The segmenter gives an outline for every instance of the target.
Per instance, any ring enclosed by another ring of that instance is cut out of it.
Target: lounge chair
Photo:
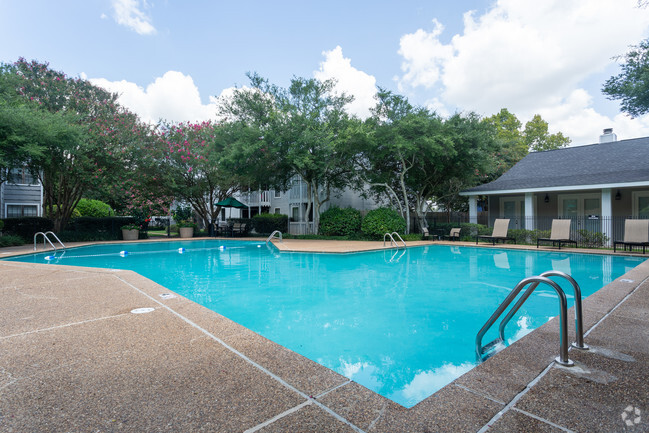
[[[570,231],[571,219],[553,219],[551,229],[551,233],[549,238],[537,238],[537,248],[539,248],[539,242],[552,242],[552,246],[558,246],[559,250],[563,244],[574,244],[577,248],[577,242],[570,239]]]
[[[461,228],[452,228],[450,231],[449,235],[444,235],[443,238],[447,240],[450,240],[455,241],[460,239],[460,236]]]
[[[624,241],[614,241],[613,245],[614,247],[614,252],[616,252],[617,245],[620,244],[624,246],[624,250],[625,252],[628,245],[630,251],[635,246],[641,246],[644,255],[646,247],[649,246],[649,220],[645,219],[627,219],[625,222]]]
[[[497,219],[494,221],[494,225],[492,235],[489,236],[485,235],[478,235],[476,238],[476,246],[480,239],[485,239],[491,241],[494,246],[496,242],[501,241],[504,243],[508,240],[514,241],[515,244],[515,238],[507,236],[510,219]]]

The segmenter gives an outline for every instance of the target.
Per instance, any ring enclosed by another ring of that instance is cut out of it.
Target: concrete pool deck
[[[563,368],[552,363],[558,352],[558,327],[556,318],[526,336],[412,408],[404,408],[338,374],[268,340],[243,327],[131,271],[125,271],[0,261],[0,432],[89,431],[362,432],[649,432],[649,392],[646,385],[649,374],[649,261],[642,264],[584,300],[584,320],[589,351],[570,350],[575,367]],[[288,250],[344,252],[382,247],[382,243],[284,240],[277,248]],[[29,246],[0,249],[0,257],[30,252]],[[147,313],[132,313],[141,307],[154,309]],[[570,340],[574,335],[574,321],[570,318]],[[560,251],[584,251],[565,248]]]

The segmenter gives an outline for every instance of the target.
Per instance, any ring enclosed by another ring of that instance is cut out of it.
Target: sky
[[[576,145],[595,143],[604,128],[613,128],[619,139],[649,136],[649,115],[633,119],[621,113],[619,101],[608,100],[600,91],[607,78],[620,73],[618,57],[649,35],[649,8],[637,8],[637,0],[371,0],[285,1],[123,0],[0,0],[0,63],[11,63],[22,57],[47,63],[70,76],[85,78],[120,95],[118,101],[148,122],[217,120],[218,98],[248,84],[247,72],[254,72],[285,88],[293,77],[337,79],[337,91],[353,95],[355,99],[346,109],[359,117],[368,117],[378,86],[406,96],[412,104],[427,107],[444,116],[459,112],[491,116],[505,107],[524,123],[539,113],[549,124],[550,132],[562,132]]]

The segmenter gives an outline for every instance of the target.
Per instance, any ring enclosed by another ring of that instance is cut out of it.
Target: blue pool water
[[[164,286],[284,346],[336,371],[406,407],[412,406],[475,366],[474,344],[476,333],[520,279],[554,269],[573,275],[586,297],[642,262],[641,258],[435,245],[410,249],[345,254],[279,253],[274,247],[258,242],[206,240],[177,242],[113,244],[72,249],[49,260],[50,253],[16,257],[9,260],[134,270]],[[540,287],[508,325],[506,336],[513,341],[558,314],[558,304],[553,289]],[[572,301],[572,288],[561,279],[557,280]],[[484,341],[490,341],[496,335],[486,334]]]

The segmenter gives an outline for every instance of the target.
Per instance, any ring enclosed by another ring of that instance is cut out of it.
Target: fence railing
[[[579,217],[561,218],[571,220],[570,233],[570,239],[576,240],[578,247],[610,247],[614,241],[624,239],[624,233],[625,219],[638,219],[638,217],[625,216],[619,217],[605,217],[592,215]],[[535,244],[538,237],[550,237],[552,222],[557,217],[536,217],[510,217],[509,235],[517,237],[517,242],[522,241]],[[427,218],[431,230],[441,227],[448,228],[451,224],[459,227],[463,224],[469,223],[468,215],[459,213],[450,221],[443,218]],[[478,223],[492,228],[495,217],[488,218],[484,215],[478,218]],[[476,234],[461,233],[461,236],[474,235]]]

